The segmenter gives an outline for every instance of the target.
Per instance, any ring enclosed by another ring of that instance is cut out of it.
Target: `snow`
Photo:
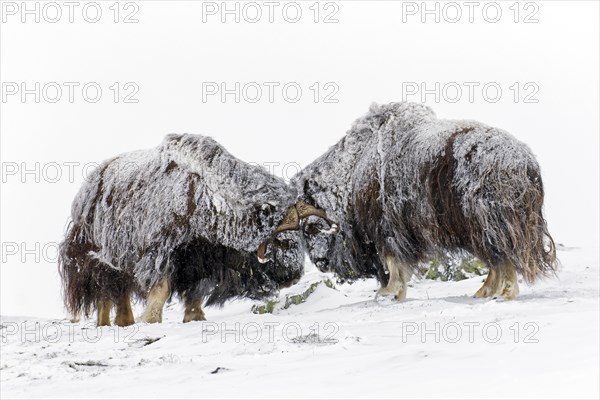
[[[562,266],[556,278],[544,280],[531,287],[521,283],[521,295],[514,301],[473,299],[471,295],[481,286],[482,277],[456,282],[446,282],[412,279],[406,302],[399,303],[387,297],[375,297],[376,279],[360,280],[352,284],[336,284],[334,290],[321,283],[304,303],[261,315],[251,313],[252,300],[229,301],[224,308],[206,308],[207,321],[182,324],[183,311],[179,304],[173,302],[166,308],[165,323],[124,328],[104,327],[97,331],[91,319],[77,323],[2,315],[2,340],[0,369],[2,398],[76,398],[281,397],[398,397],[589,398],[599,398],[599,260],[597,248],[558,248]],[[280,298],[303,292],[313,283],[328,278],[335,282],[333,275],[321,273],[307,262],[307,272],[298,285],[281,291]]]

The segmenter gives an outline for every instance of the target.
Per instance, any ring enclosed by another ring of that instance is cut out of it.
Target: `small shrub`
[[[330,288],[335,289],[334,283],[329,278],[324,280],[312,283],[304,292],[294,295],[287,295],[285,299],[268,301],[264,304],[256,304],[252,306],[251,311],[255,314],[260,314],[273,313],[277,305],[279,305],[279,309],[288,309],[290,306],[304,303],[307,299],[316,289],[321,283]]]
[[[488,271],[484,263],[475,257],[469,254],[461,254],[457,255],[445,255],[439,256],[433,259],[427,264],[423,264],[419,269],[420,275],[426,279],[446,281],[458,281],[487,274]]]

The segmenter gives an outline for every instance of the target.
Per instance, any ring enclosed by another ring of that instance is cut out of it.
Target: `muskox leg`
[[[162,313],[164,305],[170,294],[169,282],[165,279],[163,279],[151,289],[149,294],[146,308],[141,317],[141,322],[152,323],[158,323],[162,322]]]
[[[110,312],[112,304],[110,300],[100,300],[97,304],[97,326],[111,326],[110,317]]]
[[[184,317],[183,321],[184,323],[192,321],[202,321],[206,320],[205,314],[201,308],[200,300],[194,302],[186,303]]]
[[[80,322],[80,314],[78,313],[72,313],[71,315],[70,322],[72,323],[76,323]]]
[[[495,268],[490,267],[488,275],[484,284],[475,294],[474,297],[478,298],[493,297],[502,297],[507,300],[511,300],[517,297],[519,291],[517,279],[516,269],[510,265],[506,265],[506,266]]]
[[[392,256],[386,256],[385,261],[389,274],[389,278],[387,286],[378,290],[378,295],[393,295],[396,299],[401,301],[406,298],[407,286],[407,282],[409,275],[408,268],[396,258]]]
[[[117,311],[115,319],[114,324],[118,326],[128,326],[134,324],[135,322],[131,305],[130,297],[129,293],[125,293],[122,297],[117,304]]]

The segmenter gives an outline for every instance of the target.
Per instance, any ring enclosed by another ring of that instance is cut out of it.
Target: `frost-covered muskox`
[[[205,319],[201,306],[215,304],[221,305],[228,299],[238,296],[261,298],[272,295],[281,287],[294,283],[303,273],[304,251],[298,229],[300,220],[312,215],[326,217],[323,211],[301,202],[295,203],[296,195],[283,180],[269,174],[261,167],[249,165],[235,158],[210,137],[187,135],[168,135],[157,148],[123,154],[101,164],[79,191],[72,205],[72,221],[60,250],[59,267],[63,283],[65,306],[74,315],[98,310],[98,325],[110,325],[110,308],[116,303],[116,325],[128,325],[134,323],[130,299],[134,297],[148,300],[146,309],[141,318],[141,322],[161,322],[164,303],[173,295],[180,297],[185,305],[184,322]]]
[[[342,279],[351,280],[361,277],[376,276],[382,284],[380,293],[394,295],[399,299],[405,298],[407,281],[418,263],[439,252],[470,252],[489,266],[489,276],[474,296],[514,298],[518,294],[517,271],[529,283],[554,271],[556,266],[555,250],[542,213],[544,194],[539,166],[529,148],[504,131],[474,121],[448,120],[437,119],[430,107],[410,103],[393,103],[386,105],[373,105],[368,113],[357,121],[341,140],[292,179],[303,201],[323,210],[340,224],[340,233],[335,236],[321,234],[321,221],[310,219],[305,221],[303,231],[311,260],[322,270],[334,270]]]

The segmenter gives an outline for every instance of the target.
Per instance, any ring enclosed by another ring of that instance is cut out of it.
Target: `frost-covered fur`
[[[409,273],[421,261],[438,252],[467,251],[477,256],[492,269],[517,270],[529,283],[555,270],[556,263],[554,246],[542,215],[543,189],[539,166],[529,148],[506,132],[474,121],[440,120],[427,106],[411,103],[393,103],[385,105],[373,105],[366,115],[355,122],[344,138],[292,179],[292,183],[306,202],[323,209],[340,224],[340,232],[336,237],[320,233],[321,222],[315,219],[305,220],[304,233],[311,260],[322,270],[334,270],[343,280],[376,275],[384,286],[388,281],[389,258],[397,261]]]
[[[293,204],[296,196],[284,182],[257,166],[252,166],[235,158],[210,137],[172,134],[167,136],[158,148],[122,154],[101,164],[79,191],[72,205],[72,222],[60,250],[59,266],[63,282],[66,307],[75,314],[81,312],[88,314],[103,298],[117,303],[124,293],[132,292],[144,298],[149,289],[165,278],[170,283],[172,293],[179,295],[188,303],[221,304],[233,296],[262,297],[272,295],[280,286],[292,284],[303,272],[303,250],[298,232],[284,232],[268,246],[269,262],[260,265],[255,254],[258,246],[269,237],[283,218],[288,207]]]

